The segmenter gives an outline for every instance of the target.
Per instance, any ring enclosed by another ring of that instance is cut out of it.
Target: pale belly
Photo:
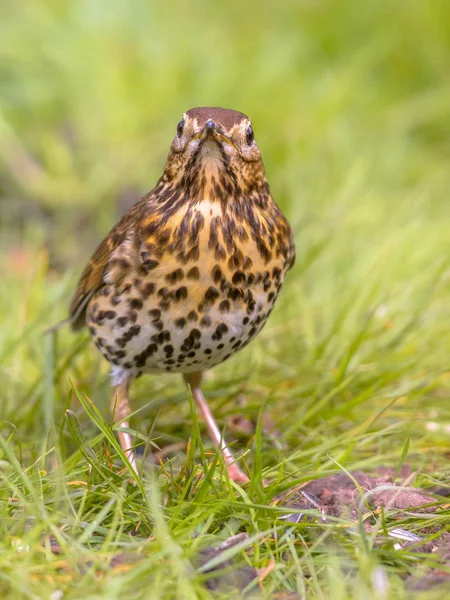
[[[202,269],[199,262],[194,278],[189,278],[185,272],[182,279],[170,285],[154,285],[146,279],[138,283],[136,279],[121,284],[121,290],[114,286],[106,286],[95,295],[90,302],[87,313],[87,324],[96,344],[108,361],[113,365],[116,375],[127,372],[136,377],[143,373],[178,372],[182,373],[201,372],[221,363],[248,344],[262,329],[271,311],[281,285],[279,269],[275,269],[277,277],[273,276],[272,269],[254,273],[239,286],[233,285],[231,277],[213,280],[210,268]]]

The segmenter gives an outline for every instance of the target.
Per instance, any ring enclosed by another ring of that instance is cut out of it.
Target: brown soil
[[[414,477],[409,466],[404,466],[397,477],[397,486],[393,482],[395,469],[384,467],[379,468],[376,473],[369,474],[361,471],[356,471],[349,474],[339,473],[316,480],[288,492],[278,499],[280,504],[300,510],[320,510],[324,522],[329,517],[341,517],[357,521],[360,509],[361,493],[371,492],[366,495],[366,501],[362,509],[365,513],[368,506],[374,513],[375,518],[382,508],[393,519],[397,514],[400,519],[409,514],[432,514],[442,510],[442,497],[450,494],[447,488],[436,488],[427,490],[411,487]],[[440,585],[450,586],[450,533],[430,527],[419,532],[420,538],[425,539],[431,535],[436,535],[432,542],[421,543],[420,539],[393,539],[393,543],[398,543],[403,548],[408,545],[413,552],[432,553],[440,566],[418,574],[412,573],[406,577],[406,584],[409,590],[427,590]],[[305,518],[300,513],[286,515],[285,520],[295,522]],[[366,519],[364,523],[365,530],[370,531],[375,520],[371,522]],[[403,530],[399,530],[401,534],[409,535]]]

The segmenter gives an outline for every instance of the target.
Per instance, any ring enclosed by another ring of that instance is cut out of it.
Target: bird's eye
[[[253,130],[251,126],[249,126],[246,133],[246,141],[249,146],[253,143],[254,139],[254,134]]]
[[[183,131],[184,126],[185,122],[183,118],[178,124],[177,127],[177,135],[180,137]]]

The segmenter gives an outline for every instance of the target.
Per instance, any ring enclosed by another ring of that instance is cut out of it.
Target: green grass
[[[296,592],[313,599],[442,597],[442,591],[411,592],[404,581],[412,572],[419,576],[439,564],[439,554],[394,547],[386,534],[398,526],[432,540],[448,535],[450,516],[444,499],[433,514],[374,509],[361,502],[358,522],[344,516],[323,521],[315,510],[297,524],[279,518],[290,510],[273,501],[279,493],[328,474],[410,464],[416,475],[408,482],[416,487],[449,486],[450,398],[450,205],[448,199],[450,184],[450,7],[445,0],[275,2],[99,3],[36,0],[3,6],[0,30],[0,596],[18,599],[208,598],[208,566],[199,562],[200,551],[244,531],[249,537],[225,552],[235,566],[273,567],[252,597]],[[44,337],[43,330],[63,318],[78,275],[95,244],[127,206],[155,184],[181,113],[192,105],[230,106],[251,115],[274,195],[295,227],[298,258],[268,325],[250,347],[208,375],[204,390],[220,423],[253,476],[251,485],[241,488],[228,482],[178,377],[143,377],[134,386],[132,427],[145,452],[175,444],[176,451],[158,469],[145,462],[142,477],[132,486],[111,424],[109,368],[84,334],[76,335],[65,329]],[[233,429],[226,419],[239,413],[254,423],[251,433]]]

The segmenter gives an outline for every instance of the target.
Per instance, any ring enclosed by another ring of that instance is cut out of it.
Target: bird
[[[248,478],[238,465],[224,439],[201,389],[202,374],[233,356],[257,336],[271,313],[287,272],[295,262],[295,247],[292,227],[273,198],[265,174],[265,168],[250,119],[243,112],[217,107],[196,107],[185,112],[178,123],[163,172],[155,187],[130,208],[98,246],[81,275],[70,305],[69,318],[73,331],[87,327],[96,346],[112,366],[113,401],[112,406],[114,421],[119,424],[119,443],[137,474],[136,457],[129,428],[131,382],[143,374],[181,373],[204,420],[210,437],[223,458],[230,479],[239,483],[247,482]]]

